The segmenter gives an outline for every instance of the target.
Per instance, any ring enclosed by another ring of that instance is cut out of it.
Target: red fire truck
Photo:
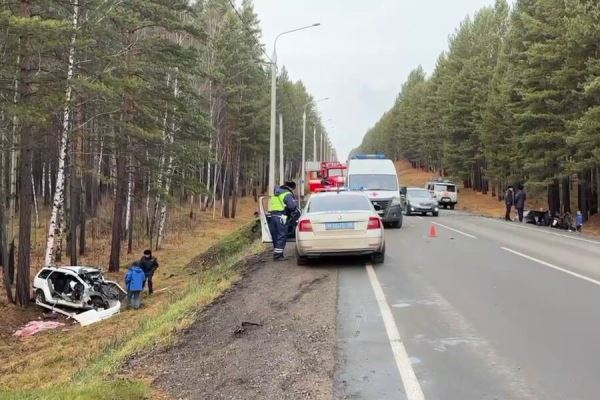
[[[347,168],[346,164],[338,162],[321,162],[320,169],[319,171],[308,171],[308,184],[309,192],[312,193],[342,189],[345,185],[347,172]]]

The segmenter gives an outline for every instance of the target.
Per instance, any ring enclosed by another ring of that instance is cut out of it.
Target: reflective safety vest
[[[286,191],[276,196],[272,196],[271,199],[271,211],[277,212],[281,212],[285,211],[286,208],[285,203],[285,199],[287,195],[291,195],[290,191]]]

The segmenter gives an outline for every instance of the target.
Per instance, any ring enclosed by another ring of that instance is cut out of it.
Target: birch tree
[[[46,247],[46,252],[44,262],[46,266],[53,265],[55,260],[55,244],[57,240],[61,240],[63,231],[64,223],[58,219],[65,204],[65,166],[70,127],[72,89],[72,84],[75,62],[75,51],[77,36],[79,13],[79,4],[78,0],[74,0],[73,4],[72,25],[73,32],[72,33],[69,51],[65,93],[65,97],[60,138],[58,160],[58,164],[54,194],[50,219],[48,226],[48,231]]]

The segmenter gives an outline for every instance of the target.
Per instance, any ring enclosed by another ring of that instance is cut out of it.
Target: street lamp
[[[301,185],[300,194],[303,198],[305,189],[304,185],[305,175],[306,150],[306,110],[308,105],[314,104],[310,101],[304,105],[303,110],[303,125],[302,148],[302,154],[301,177]],[[315,104],[324,101],[329,100],[329,97],[324,97],[313,102]]]
[[[283,35],[318,26],[321,24],[319,22],[311,25],[306,26],[283,32],[277,35],[274,42],[273,53],[271,61],[271,104],[270,137],[269,162],[269,192],[270,194],[274,193],[275,179],[275,154],[276,132],[276,80],[277,58],[276,47],[278,39]],[[283,160],[279,161],[283,163]]]

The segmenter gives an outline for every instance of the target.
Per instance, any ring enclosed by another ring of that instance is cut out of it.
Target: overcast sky
[[[282,37],[278,42],[278,64],[287,68],[292,79],[301,79],[315,99],[330,96],[331,100],[318,104],[324,121],[331,120],[325,124],[340,158],[344,160],[351,149],[359,145],[366,131],[377,122],[383,113],[391,107],[408,73],[420,64],[428,74],[432,72],[439,54],[447,48],[448,37],[465,17],[484,6],[493,4],[495,0],[254,0],[255,9],[259,17],[268,54],[273,52],[273,40],[278,33],[320,21],[321,26]]]

